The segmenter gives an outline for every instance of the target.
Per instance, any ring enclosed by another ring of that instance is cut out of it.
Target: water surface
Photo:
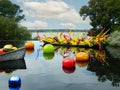
[[[56,49],[54,55],[48,56],[43,54],[43,53],[40,41],[32,41],[35,45],[34,51],[27,53],[26,54],[24,58],[26,67],[26,69],[8,69],[7,71],[9,71],[11,70],[11,72],[1,71],[0,76],[0,90],[9,90],[8,85],[8,80],[11,76],[16,75],[20,77],[22,82],[22,84],[20,90],[120,90],[120,85],[119,87],[120,81],[120,60],[115,59],[115,60],[109,58],[111,58],[104,50],[100,52],[96,50],[91,49],[92,50],[99,55],[102,59],[99,58],[94,54],[91,56],[92,58],[91,62],[80,63],[76,63],[76,64],[75,68],[71,69],[68,69],[68,70],[62,67],[62,61],[64,57],[64,52],[67,50],[69,50],[69,56],[75,58],[75,56],[74,54],[79,52],[80,51],[84,51],[88,52],[89,50],[90,49],[81,48],[73,48],[55,47]],[[23,44],[19,46],[21,47],[25,44],[23,42]],[[102,61],[103,59],[107,61]]]

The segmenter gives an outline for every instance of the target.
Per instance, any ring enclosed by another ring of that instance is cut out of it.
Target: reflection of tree
[[[102,62],[106,57],[106,51],[104,50],[96,50],[91,48],[87,48],[73,47],[57,47],[59,48],[55,47],[58,49],[54,50],[57,52],[55,53],[58,53],[62,56],[64,57],[66,55],[71,56],[69,55],[74,54],[74,56],[79,52],[85,52],[89,54],[90,56],[91,57],[97,59],[97,60]]]
[[[75,57],[75,53],[76,54],[81,51],[83,51],[90,54],[90,58],[91,58],[89,62],[88,63],[87,70],[94,72],[95,72],[96,76],[98,77],[98,81],[103,82],[107,81],[107,80],[111,81],[112,86],[120,86],[120,62],[119,58],[118,60],[111,57],[112,56],[108,54],[108,51],[106,54],[106,50],[96,50],[91,48],[89,49],[83,48],[69,47],[70,48],[63,47],[59,47],[57,50],[57,51],[60,55],[65,56],[63,55],[67,52],[65,51],[69,51],[69,53],[71,52],[75,52],[73,53]],[[71,56],[71,55],[72,54],[68,55]],[[81,63],[78,64],[81,65]]]
[[[11,74],[17,69],[5,69],[0,71],[2,71],[1,74],[3,72],[7,74]]]
[[[110,57],[106,59],[105,62],[100,62],[96,59],[95,58],[91,58],[91,60],[88,64],[87,70],[94,72],[95,72],[96,76],[98,76],[98,81],[103,82],[104,82],[108,80],[112,82],[112,86],[119,86],[120,84],[120,68],[119,70],[120,66],[120,60],[116,60]]]
[[[7,69],[5,70],[4,71],[4,72],[10,74],[17,69]]]

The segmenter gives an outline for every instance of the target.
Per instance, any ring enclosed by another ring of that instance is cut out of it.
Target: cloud
[[[62,1],[58,0],[59,1],[51,0],[47,0],[43,2],[28,1],[30,2],[27,1],[23,2],[23,4],[26,9],[25,11],[24,9],[24,14],[28,17],[38,18],[45,19],[55,19],[65,21],[69,21],[75,23],[79,23],[80,21],[80,16],[78,12],[72,7],[71,7],[66,3]]]
[[[71,28],[74,28],[76,26],[72,23],[61,23],[60,25],[65,28],[69,28],[67,29]]]
[[[54,26],[52,26],[49,22],[50,20],[55,22],[56,24],[56,21],[59,22],[58,27],[61,26],[65,28],[71,27],[74,28],[79,28],[83,27],[87,28],[84,26],[88,25],[89,26],[90,21],[89,17],[84,20],[82,18],[79,14],[80,13],[76,10],[75,6],[71,5],[70,5],[63,0],[17,0],[18,2],[22,4],[23,12],[27,18],[28,21],[33,20],[30,22],[22,22],[21,26],[22,25],[23,25],[29,28],[40,27],[38,28],[42,27],[46,27],[49,28],[49,26],[54,28]],[[37,23],[35,22],[39,22],[34,20],[38,19],[41,20],[40,23],[35,24]],[[70,22],[68,23],[60,23],[62,22]],[[45,23],[42,21],[46,21]],[[48,24],[46,23],[47,22],[48,22]],[[79,6],[78,8],[80,8]]]
[[[17,2],[20,2],[20,3],[30,2],[30,1],[33,1],[33,0],[16,0]],[[35,0],[34,0],[35,1]]]
[[[23,22],[19,24],[22,26],[28,27],[28,29],[40,28],[44,28],[48,26],[49,25],[45,22],[41,21],[36,21],[32,22]]]

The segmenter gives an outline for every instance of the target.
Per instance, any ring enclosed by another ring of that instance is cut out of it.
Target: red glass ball
[[[63,67],[75,67],[75,62],[74,58],[68,57],[67,57],[63,59],[62,64]]]

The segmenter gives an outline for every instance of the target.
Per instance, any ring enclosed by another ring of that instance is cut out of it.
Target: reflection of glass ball
[[[54,53],[43,53],[44,59],[46,60],[50,60],[54,58]]]
[[[80,67],[86,67],[88,65],[88,61],[76,61],[76,64]]]
[[[15,87],[17,88],[9,88],[9,90],[20,90],[20,87]]]
[[[74,67],[65,67],[63,66],[62,68],[65,73],[69,74],[74,73],[75,69],[75,65]]]
[[[26,54],[30,54],[34,53],[34,49],[26,49]]]
[[[20,77],[16,76],[12,76],[9,80],[8,83],[9,81],[9,86],[10,90],[19,90],[19,89],[21,86],[21,81]]]
[[[43,53],[54,53],[54,46],[50,44],[46,44],[43,48]]]

